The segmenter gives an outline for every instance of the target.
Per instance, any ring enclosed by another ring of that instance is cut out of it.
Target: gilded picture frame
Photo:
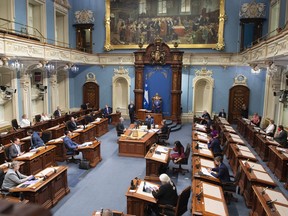
[[[178,48],[194,48],[223,50],[225,46],[224,41],[224,23],[226,18],[225,11],[225,0],[193,0],[189,1],[181,0],[118,0],[106,0],[106,6],[105,23],[106,33],[104,49],[108,51],[119,49],[138,49],[143,46],[145,48],[148,44],[153,42],[154,38],[158,36],[172,48],[177,43]],[[181,5],[182,1],[189,5]]]

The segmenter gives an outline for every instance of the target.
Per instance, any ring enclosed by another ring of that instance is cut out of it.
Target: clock
[[[87,73],[86,77],[86,81],[91,81],[89,82],[93,81],[96,81],[96,77],[94,73],[90,72],[88,73]]]

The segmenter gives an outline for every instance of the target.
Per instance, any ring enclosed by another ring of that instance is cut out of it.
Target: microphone
[[[265,192],[268,188],[267,186],[265,189],[264,187],[261,193],[263,196],[265,193]]]
[[[248,165],[249,157],[245,162],[245,163],[243,164]]]
[[[250,174],[252,172],[252,168],[255,166],[253,164],[251,167],[250,166],[248,170]]]
[[[273,207],[273,205],[272,204],[278,200],[277,199],[273,200],[274,201],[270,200],[266,201],[266,203],[268,206],[268,207],[272,209]]]
[[[200,201],[201,199],[201,195],[202,197],[203,190],[201,190],[197,195],[196,193],[197,200]]]

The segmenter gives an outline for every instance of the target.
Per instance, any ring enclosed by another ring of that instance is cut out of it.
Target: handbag
[[[84,159],[80,161],[79,165],[79,169],[83,169],[88,170],[90,167],[89,161],[85,159]]]

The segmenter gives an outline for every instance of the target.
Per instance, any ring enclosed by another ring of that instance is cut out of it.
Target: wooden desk
[[[252,185],[254,185],[266,187],[270,187],[274,188],[276,185],[272,178],[269,175],[264,169],[262,165],[253,162],[240,160],[241,171],[239,183],[240,191],[240,193],[243,193],[246,205],[250,208],[251,207],[253,202],[252,198],[253,192]],[[252,168],[251,172],[250,173],[250,168]]]
[[[94,124],[96,127],[96,135],[94,136],[99,137],[103,135],[108,132],[108,119],[106,118],[101,118],[98,122],[97,120],[90,123]]]
[[[81,143],[82,143],[93,140],[95,139],[96,131],[96,126],[92,124],[90,124],[85,126],[85,130],[84,128],[79,128],[73,131],[74,132],[75,132],[80,134],[79,141]]]
[[[152,112],[145,109],[139,109],[137,113],[137,118],[142,121],[145,121],[146,119],[146,117],[149,113],[154,120],[154,123],[160,125],[161,125],[161,122],[163,119],[162,113],[152,113]]]
[[[15,158],[15,160],[20,161],[25,161],[23,174],[28,175],[33,175],[42,170],[48,167],[56,165],[55,164],[55,153],[56,147],[51,145],[52,146],[40,147],[38,148],[39,152],[28,152],[20,156]]]
[[[55,160],[58,161],[62,162],[66,160],[66,155],[67,151],[63,142],[63,138],[64,138],[63,136],[56,139],[51,140],[47,143],[45,144],[49,146],[50,145],[56,146],[55,153]],[[80,135],[79,133],[75,133],[73,132],[70,137],[73,142],[79,143],[79,139]]]
[[[229,147],[230,148],[229,155],[229,163],[234,174],[235,175],[239,167],[239,161],[240,159],[245,160],[249,159],[251,161],[256,162],[257,160],[257,159],[249,149],[247,146],[244,146],[236,144],[230,144]]]
[[[26,136],[25,131],[24,129],[16,129],[18,130],[14,131],[3,134],[0,135],[0,143],[3,145],[7,145],[7,144],[11,143],[12,138],[14,137],[18,137],[20,139]]]
[[[155,144],[153,145],[152,145],[150,149],[147,153],[145,157],[146,161],[146,173],[145,180],[152,181],[159,181],[159,177],[161,173],[158,172],[164,169],[163,168],[167,167],[169,165],[170,159],[170,153],[171,149],[160,145]]]
[[[206,143],[199,142],[197,141],[193,141],[192,144],[192,152],[193,156],[199,156],[204,157],[210,159],[214,159],[214,155],[212,151],[208,149],[208,145]],[[204,145],[206,144],[206,146]],[[200,146],[199,144],[200,143]]]
[[[223,138],[223,142],[222,142],[223,144],[227,142],[228,142],[227,145],[228,145],[225,153],[228,159],[230,157],[232,152],[230,152],[231,150],[230,145],[233,144],[237,144],[245,146],[247,145],[245,143],[239,135],[227,132],[225,132],[222,137]]]
[[[201,124],[195,123],[194,125],[193,123],[192,131],[198,131],[202,132],[207,133],[207,131],[206,126]]]
[[[61,125],[57,125],[46,129],[46,131],[51,131],[52,135],[52,139],[55,139],[59,137],[63,136],[66,129],[66,125],[64,124],[59,124]]]
[[[198,215],[217,216],[215,215],[227,216],[229,215],[222,188],[221,186],[213,184],[203,181],[196,179],[192,181],[192,215]]]
[[[208,168],[212,169],[212,168],[216,167],[214,161],[214,160],[209,159],[201,157],[193,157],[192,162],[192,175],[194,179],[199,179],[203,180],[207,182],[211,182],[211,183],[220,185],[221,183],[219,179],[214,177],[210,175],[205,175],[205,172],[204,174],[203,169],[207,169]]]
[[[192,131],[192,140],[195,141],[199,141],[207,143],[209,141],[207,135],[207,133],[199,131],[194,131],[196,130]]]
[[[151,145],[157,142],[157,133],[155,132],[142,132],[138,129],[140,137],[138,137],[134,138],[132,135],[132,131],[133,130],[129,129],[118,139],[119,148],[118,146],[119,156],[141,157],[145,157],[145,156],[149,149]],[[142,134],[143,136],[140,135]]]
[[[100,146],[101,142],[96,140],[92,142],[92,145],[87,146],[83,147],[79,147],[78,150],[78,151],[82,152],[83,159],[85,159],[89,161],[89,163],[90,167],[94,167],[102,160]]]
[[[110,114],[111,120],[111,124],[114,125],[115,125],[120,122],[120,119],[119,119],[121,116],[121,112],[115,112],[117,113],[112,113]]]
[[[52,127],[62,124],[64,124],[62,123],[66,121],[66,116],[65,115],[61,115],[63,116],[59,117],[49,120],[49,127]]]
[[[144,216],[144,210],[147,204],[152,203],[156,204],[156,200],[153,196],[151,192],[150,193],[146,192],[143,192],[143,189],[144,181],[138,180],[138,185],[136,189],[132,193],[130,190],[130,186],[128,189],[126,193],[127,201],[127,213],[139,216]],[[155,184],[150,182],[146,182],[146,186],[158,187],[156,186],[159,186]]]
[[[238,118],[237,125],[237,129],[242,136],[245,137],[246,137],[246,135],[247,125],[249,124],[246,122],[250,120],[246,119],[246,120],[242,118]]]
[[[221,125],[223,124],[219,125],[221,131],[223,132],[227,132],[235,134],[237,134],[237,133],[234,129],[234,128],[229,125]]]
[[[38,122],[31,126],[25,127],[24,130],[25,128],[25,132],[27,135],[27,131],[30,130],[36,131],[39,132],[46,130],[48,128],[49,128],[50,123],[48,122],[50,121],[41,121],[43,122]]]
[[[267,162],[269,164],[267,164],[270,169],[276,176],[280,181],[282,181],[286,182],[288,179],[288,152],[286,152],[284,151],[288,149],[281,148],[271,145],[269,147],[270,152],[269,153],[269,158]]]
[[[252,186],[254,192],[252,209],[250,213],[251,216],[259,216],[257,215],[266,216],[278,216],[283,215],[283,216],[288,214],[288,199],[280,192],[273,190],[257,186]],[[270,201],[275,201],[270,206],[266,203]]]
[[[258,131],[254,129],[254,126],[252,125],[247,125],[246,136],[246,138],[249,144],[253,147],[256,147],[254,146],[255,138],[256,133],[258,133]]]
[[[27,186],[27,181],[14,188],[10,189],[11,192],[23,192],[24,198],[30,202],[38,204],[45,208],[50,208],[53,206],[61,199],[70,192],[67,181],[67,166],[60,166],[58,167],[50,167],[36,174],[35,177],[38,178],[38,181],[26,187],[20,187],[26,184]],[[46,176],[44,181],[43,176]]]
[[[272,145],[277,146],[280,144],[274,140],[272,140],[265,138],[265,136],[261,134],[255,134],[255,143],[254,141],[255,146],[255,150],[263,161],[267,161],[268,160],[269,152],[269,146]]]

